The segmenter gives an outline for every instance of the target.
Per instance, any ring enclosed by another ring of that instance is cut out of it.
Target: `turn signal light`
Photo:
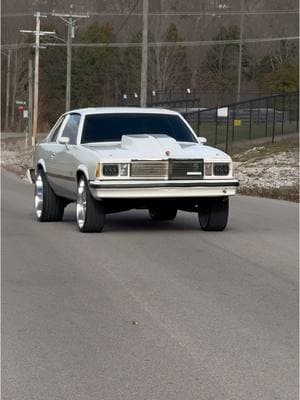
[[[212,170],[213,164],[211,163],[205,163],[205,176],[212,176]]]
[[[100,163],[97,163],[96,165],[95,176],[96,178],[100,178],[101,176],[101,172]]]

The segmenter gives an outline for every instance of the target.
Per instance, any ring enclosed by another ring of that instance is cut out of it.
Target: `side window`
[[[54,128],[54,130],[51,136],[49,141],[52,142],[56,142],[56,141],[60,128],[61,127],[64,120],[64,117],[59,120]]]
[[[79,115],[81,114],[70,114],[69,118],[64,128],[61,136],[64,137],[69,137],[70,141],[70,144],[76,144],[77,135],[80,121],[81,116]]]

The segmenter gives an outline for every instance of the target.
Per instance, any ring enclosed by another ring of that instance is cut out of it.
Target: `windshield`
[[[175,115],[153,114],[102,114],[86,115],[82,136],[81,143],[120,141],[123,135],[158,134],[164,134],[173,138],[177,141],[188,142],[196,142],[196,140],[189,128],[179,116]]]

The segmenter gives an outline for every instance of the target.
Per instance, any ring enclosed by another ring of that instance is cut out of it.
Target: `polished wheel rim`
[[[34,199],[35,205],[35,211],[38,218],[40,218],[42,214],[43,204],[43,183],[41,175],[38,175],[35,184],[35,195]]]
[[[77,218],[77,222],[80,228],[84,227],[86,212],[86,191],[84,179],[79,182],[78,188],[77,199],[76,214]]]

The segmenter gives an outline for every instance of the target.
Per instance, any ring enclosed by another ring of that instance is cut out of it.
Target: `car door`
[[[51,171],[52,177],[55,183],[55,190],[58,195],[72,199],[75,199],[77,187],[76,177],[77,165],[78,162],[76,157],[78,152],[77,139],[81,115],[77,113],[69,113],[67,118],[60,131],[57,139],[56,150],[52,155],[51,166]],[[69,138],[69,144],[60,144],[59,141],[61,137],[65,137]]]
[[[68,117],[68,116],[64,115],[59,119],[50,132],[49,137],[46,143],[42,143],[40,146],[40,151],[41,155],[45,162],[46,168],[47,178],[52,188],[57,192],[57,180],[55,176],[55,164],[54,157],[57,153],[59,149],[58,138],[60,135],[60,133],[64,126]]]

